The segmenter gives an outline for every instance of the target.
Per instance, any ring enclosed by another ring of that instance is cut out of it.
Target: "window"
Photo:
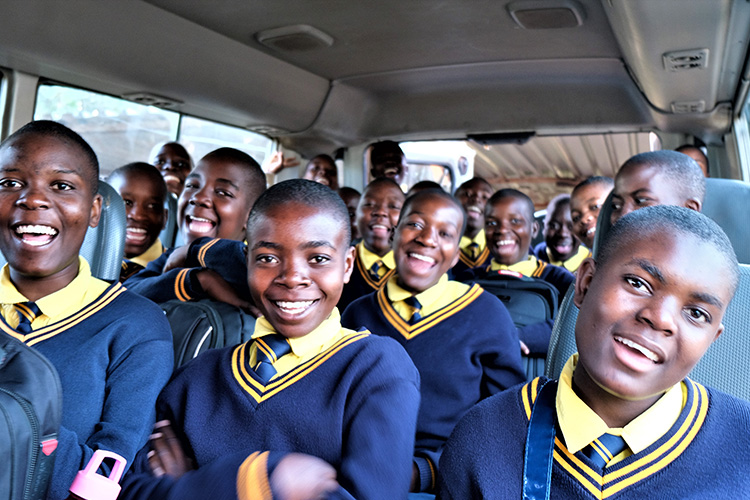
[[[179,142],[185,146],[195,162],[209,152],[220,147],[231,147],[244,151],[254,158],[261,165],[266,158],[272,154],[274,147],[273,141],[265,136],[238,128],[184,115],[180,129]]]

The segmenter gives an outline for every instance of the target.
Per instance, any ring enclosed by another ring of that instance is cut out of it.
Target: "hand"
[[[418,468],[415,462],[412,462],[412,472],[411,481],[410,485],[409,492],[419,492],[420,486],[420,473]]]
[[[184,268],[186,263],[189,245],[185,245],[175,249],[170,255],[163,269],[164,274],[165,273],[170,270],[176,268]]]
[[[285,157],[284,153],[280,151],[276,151],[266,163],[265,161],[262,168],[265,173],[270,174],[276,174],[285,168],[295,167],[300,164],[300,160],[295,157]]]
[[[238,295],[234,288],[215,271],[206,267],[197,271],[197,278],[202,288],[208,297],[214,300],[230,304],[252,313],[253,304]]]
[[[176,479],[180,477],[188,471],[194,469],[194,465],[192,461],[184,452],[171,427],[171,423],[167,420],[163,420],[154,424],[154,432],[150,437],[150,444],[151,450],[148,454],[149,465],[153,473],[157,477],[167,475]]]
[[[336,470],[328,463],[316,457],[297,453],[290,453],[283,458],[276,467],[270,477],[270,485],[276,499],[283,500],[321,500],[327,498],[328,494],[336,490],[339,486],[336,480]]]
[[[520,346],[521,351],[522,355],[526,355],[527,357],[530,353],[530,350],[526,344],[522,341],[519,340]]]

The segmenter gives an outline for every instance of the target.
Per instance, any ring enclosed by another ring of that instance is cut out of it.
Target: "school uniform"
[[[119,280],[121,283],[142,270],[152,261],[158,258],[164,253],[165,249],[159,238],[143,253],[130,259],[124,258],[122,262],[121,271]]]
[[[287,339],[289,354],[278,356],[272,364],[277,371],[266,383],[259,374],[259,352],[265,352],[274,333],[270,324],[263,318],[258,319],[252,341],[236,346],[208,351],[181,368],[161,394],[157,406],[158,418],[170,420],[183,447],[195,461],[196,469],[176,481],[168,477],[156,478],[149,473],[145,447],[137,458],[133,473],[125,481],[119,499],[175,499],[272,498],[268,478],[285,453],[296,452],[317,456],[336,468],[338,481],[342,488],[334,498],[381,499],[406,499],[411,473],[411,457],[419,399],[419,374],[402,348],[390,339],[341,328],[339,313],[335,308],[329,317],[311,333],[298,339]]]
[[[571,359],[566,366],[557,387],[555,406],[558,424],[554,446],[550,499],[626,498],[744,498],[750,490],[750,477],[746,473],[750,460],[750,404],[699,384],[687,378],[668,391],[655,405],[622,429],[607,429],[605,423],[581,417],[580,405],[586,406],[574,393],[570,382],[575,361]],[[447,445],[441,461],[442,473],[439,498],[446,500],[467,498],[508,499],[522,498],[524,458],[529,419],[536,404],[539,387],[545,379],[539,378],[480,403],[458,425]],[[588,458],[581,448],[582,442],[603,430],[621,434],[629,448],[617,455],[604,468]],[[569,430],[559,430],[564,424]]]
[[[575,273],[585,259],[592,256],[591,250],[580,244],[575,254],[566,260],[557,260],[553,258],[550,251],[545,242],[541,242],[534,248],[534,253],[540,260],[563,268],[573,273]]]
[[[79,273],[68,286],[34,302],[41,312],[30,323],[31,332],[20,331],[19,315],[14,305],[27,301],[10,280],[7,264],[0,274],[1,330],[35,348],[50,360],[59,374],[63,393],[62,424],[48,499],[64,499],[77,471],[84,467],[96,449],[106,449],[122,455],[129,463],[148,438],[154,421],[154,402],[171,375],[173,364],[173,350],[169,326],[161,310],[154,304],[128,291],[119,283],[112,285],[91,276],[89,265],[83,258],[79,258]]]
[[[358,298],[366,295],[383,287],[388,280],[395,272],[395,263],[393,251],[389,251],[385,256],[381,257],[370,251],[360,242],[355,246],[356,256],[350,280],[344,286],[341,297],[337,305],[338,309],[342,312],[352,302]]]
[[[473,239],[466,236],[462,236],[459,244],[460,251],[459,256],[459,260],[455,266],[451,269],[450,274],[458,280],[462,280],[462,276],[469,271],[475,268],[480,268],[487,265],[491,258],[491,256],[486,244],[486,237],[484,229],[481,229]]]
[[[175,249],[168,249],[159,257],[148,264],[145,269],[126,280],[124,284],[128,289],[157,303],[161,303],[176,299],[181,301],[200,300],[208,297],[200,284],[196,273],[204,268],[214,269],[233,287],[241,297],[250,297],[247,284],[246,245],[242,241],[215,239],[204,237],[196,240],[189,245],[185,267],[172,269],[166,272],[163,271],[169,257]]]
[[[414,458],[420,472],[421,491],[434,489],[438,461],[442,446],[455,425],[465,412],[480,400],[516,384],[524,379],[517,333],[510,316],[500,300],[481,289],[478,285],[470,286],[449,280],[444,275],[437,284],[415,296],[420,303],[419,318],[410,322],[416,311],[412,305],[407,305],[412,294],[399,286],[394,275],[383,289],[354,301],[343,314],[342,324],[349,328],[365,327],[374,333],[393,338],[403,345],[420,372],[422,401],[419,413]]]

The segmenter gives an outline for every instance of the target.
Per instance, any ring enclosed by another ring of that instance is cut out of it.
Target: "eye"
[[[575,224],[581,220],[581,216],[578,214],[577,214],[571,217],[571,219],[572,223]]]
[[[218,196],[230,198],[235,198],[234,194],[231,192],[227,190],[221,189],[216,189],[215,191]]]
[[[315,255],[310,258],[311,263],[316,264],[324,264],[330,261],[331,259],[329,256],[325,255]]]
[[[8,189],[16,189],[22,187],[22,183],[21,182],[14,179],[3,179],[1,180],[0,181],[0,187]]]
[[[513,218],[509,220],[512,225],[518,225],[522,224],[522,221],[520,219],[516,218]]]
[[[638,291],[649,292],[649,288],[646,282],[637,277],[625,277],[626,282],[633,288]]]
[[[67,182],[63,181],[57,181],[52,183],[52,186],[58,190],[63,191],[68,191],[76,189],[73,185]]]
[[[599,204],[594,204],[589,207],[589,210],[592,212],[598,213],[600,211],[601,207],[601,205]]]
[[[709,314],[703,310],[699,308],[692,307],[687,309],[687,313],[692,320],[698,323],[702,323],[711,324],[711,318]]]
[[[278,259],[274,256],[266,254],[261,254],[256,257],[256,262],[262,264],[270,264],[277,263]]]
[[[190,181],[190,180],[185,182],[184,189],[195,189],[199,188],[199,184],[194,180]]]
[[[132,207],[133,205],[133,201],[128,199],[123,199],[124,203],[125,203],[126,207]]]
[[[622,202],[618,200],[617,201],[613,200],[611,204],[611,207],[613,211],[617,211],[621,210],[622,206]]]
[[[636,204],[639,205],[646,205],[651,203],[653,201],[649,198],[643,197],[637,197],[635,200]]]
[[[399,205],[389,205],[388,209],[393,210],[399,211],[401,210],[401,206]]]
[[[497,221],[493,220],[488,220],[485,222],[485,226],[488,227],[493,227],[497,226]]]
[[[164,166],[163,165],[167,162],[163,159],[157,159],[154,161],[154,165],[158,167]]]

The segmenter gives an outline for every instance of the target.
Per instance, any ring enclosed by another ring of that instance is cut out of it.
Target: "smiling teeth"
[[[415,253],[410,253],[409,256],[428,263],[433,264],[436,262],[433,258],[425,256]]]
[[[277,301],[276,305],[284,312],[293,314],[302,312],[312,305],[314,301],[297,301],[293,302],[283,301]]]
[[[514,244],[514,241],[512,240],[502,240],[498,242],[498,245],[509,245]]]
[[[43,225],[24,225],[22,226],[18,226],[15,230],[17,234],[44,234],[48,235],[53,236],[57,235],[58,231],[51,227]]]
[[[591,227],[586,231],[586,235],[589,236],[594,234],[596,229],[595,227]]]
[[[641,345],[631,341],[615,335],[615,340],[631,348],[636,350],[655,363],[659,362],[658,361],[658,356],[653,352],[642,346]]]
[[[133,233],[144,234],[148,232],[145,229],[141,228],[126,228],[126,232],[131,233]]]

